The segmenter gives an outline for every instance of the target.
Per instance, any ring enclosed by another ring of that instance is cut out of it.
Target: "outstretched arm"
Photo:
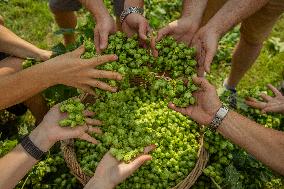
[[[90,59],[81,59],[80,56],[84,52],[84,48],[82,47],[76,50],[54,58],[42,63],[41,63],[19,72],[1,77],[0,82],[1,93],[0,96],[0,109],[3,109],[23,101],[31,97],[47,88],[57,84],[62,84],[81,89],[91,94],[94,94],[92,87],[96,87],[113,92],[117,90],[102,81],[98,81],[97,78],[102,78],[118,80],[122,79],[121,75],[114,72],[94,69],[99,65],[109,61],[113,61],[118,58],[114,55],[108,55],[97,57]]]
[[[22,58],[25,58],[29,57],[44,61],[49,59],[53,52],[40,49],[28,42],[22,39],[15,34],[11,31],[2,25],[0,25],[0,52],[2,52],[15,56]]]
[[[211,26],[209,27],[214,27],[218,33],[222,36],[225,33],[231,28],[242,21],[244,19],[250,16],[256,12],[269,2],[269,0],[228,0],[224,5],[210,20],[207,25]]]
[[[42,151],[45,152],[49,150],[57,141],[72,138],[77,138],[91,142],[95,144],[97,143],[96,139],[92,138],[88,133],[101,133],[101,130],[97,127],[90,126],[101,122],[95,121],[89,118],[85,121],[87,125],[83,126],[79,126],[75,128],[68,128],[59,126],[58,122],[66,117],[59,111],[59,107],[60,106],[56,105],[49,111],[45,117],[40,125],[33,130],[29,136],[30,140]],[[0,188],[10,189],[15,187],[16,185],[27,173],[38,161],[34,158],[19,144],[10,152],[6,155],[0,159],[0,167],[1,171],[0,176]],[[90,112],[85,112],[86,116],[90,116],[94,113]]]
[[[237,145],[243,148],[257,159],[265,164],[274,170],[284,175],[284,133],[279,131],[274,130],[260,125],[241,115],[233,111],[229,111],[229,112],[222,122],[217,131],[221,134],[226,138],[230,140]],[[170,104],[169,107],[181,113],[190,117],[199,123],[205,125],[209,125],[213,119],[216,113],[221,107],[221,103],[217,95],[216,90],[206,79],[202,78],[194,78],[195,83],[200,86],[200,90],[194,94],[197,100],[197,104],[186,108],[177,108],[174,104]]]
[[[222,123],[217,131],[221,134],[226,138],[231,140],[234,143],[243,148],[257,159],[276,171],[283,175],[284,175],[284,133],[270,128],[266,128],[235,112],[230,111]]]

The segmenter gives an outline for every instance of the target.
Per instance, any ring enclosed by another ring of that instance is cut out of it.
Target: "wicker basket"
[[[72,174],[79,180],[82,185],[86,185],[90,179],[88,175],[84,173],[80,166],[80,165],[77,160],[75,151],[74,146],[74,141],[73,139],[69,139],[61,142],[61,149],[63,153],[64,158]],[[208,153],[204,147],[203,142],[203,134],[200,139],[200,148],[198,154],[198,159],[194,168],[185,179],[176,185],[173,189],[186,189],[191,187],[196,181],[201,174],[207,163],[209,158],[209,154]],[[81,101],[84,103],[91,103],[95,101],[95,97],[90,96],[92,95],[85,94],[80,96]]]

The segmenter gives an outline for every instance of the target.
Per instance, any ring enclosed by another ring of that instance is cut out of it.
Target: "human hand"
[[[127,35],[127,37],[130,37],[134,35],[134,34],[138,34],[139,37],[144,46],[146,45],[147,35],[151,30],[147,19],[143,16],[137,13],[131,13],[133,14],[129,14],[125,19],[122,24],[122,29]]]
[[[141,155],[136,158],[129,163],[128,164],[119,161],[110,154],[110,152],[107,152],[102,159],[98,165],[96,169],[95,173],[93,177],[88,183],[85,187],[85,189],[93,188],[102,189],[109,189],[113,188],[133,174],[135,171],[147,161],[151,160],[151,156],[146,154],[155,149],[155,145],[151,145],[144,148],[144,154]]]
[[[157,39],[155,40],[159,41],[164,37],[168,35],[170,35],[174,37],[178,42],[182,42],[188,45],[188,47],[191,43],[192,39],[194,35],[198,29],[200,24],[200,21],[192,19],[191,17],[181,17],[181,18],[170,23],[166,26],[158,31]]]
[[[273,112],[281,113],[284,114],[284,97],[279,90],[270,84],[269,83],[268,87],[275,95],[275,97],[272,97],[267,95],[263,93],[260,95],[264,102],[259,101],[254,98],[250,97],[248,97],[246,101],[245,101],[247,105],[251,106],[254,108],[260,109],[262,113]]]
[[[218,43],[220,36],[215,30],[209,27],[203,26],[205,27],[200,28],[192,40],[192,46],[196,47],[197,52],[198,72],[198,76],[204,76],[204,72],[210,73],[210,66],[217,51],[218,45]]]
[[[96,26],[94,30],[94,38],[96,50],[97,53],[101,53],[106,47],[107,49],[108,41],[108,36],[116,32],[116,25],[114,19],[109,15],[105,15],[105,17],[99,19],[95,19],[98,20],[95,22],[97,22]]]
[[[103,132],[97,127],[92,127],[92,125],[101,125],[101,122],[98,120],[94,120],[90,118],[86,119],[86,125],[75,127],[77,128],[63,127],[59,126],[59,121],[64,119],[67,117],[66,113],[61,113],[59,109],[59,104],[57,104],[49,110],[49,111],[45,116],[42,122],[33,130],[29,136],[33,143],[43,151],[47,151],[58,141],[72,138],[76,138],[88,141],[94,144],[96,144],[99,142],[88,134],[91,133],[96,133],[100,134]],[[89,117],[95,114],[89,111],[85,111],[84,114]]]
[[[177,107],[172,103],[169,104],[169,108],[170,108],[185,115],[190,117],[197,122],[202,125],[209,125],[213,119],[216,113],[220,108],[222,105],[217,94],[215,87],[208,82],[205,78],[197,77],[193,77],[193,81],[196,85],[201,86],[199,90],[193,93],[193,95],[196,99],[197,103],[195,105],[184,108]]]
[[[122,24],[122,29],[127,35],[127,37],[130,37],[134,35],[134,34],[138,34],[140,40],[140,44],[145,48],[147,48],[147,45],[150,45],[148,47],[150,48],[154,57],[156,57],[158,56],[158,52],[155,47],[155,43],[156,39],[153,35],[153,34],[147,20],[144,16],[141,15],[136,13],[133,13],[127,16]],[[148,34],[150,34],[151,35],[149,44],[146,42]]]
[[[104,82],[97,80],[99,78],[104,78],[108,79],[121,80],[122,76],[118,73],[109,71],[94,69],[98,66],[107,62],[117,60],[117,55],[107,55],[96,57],[89,59],[81,59],[80,56],[85,50],[83,46],[81,47],[73,51],[56,57],[45,62],[43,66],[46,68],[50,68],[50,73],[46,73],[50,75],[50,80],[52,80],[51,84],[55,85],[56,84],[62,84],[78,88],[91,94],[95,94],[91,87],[96,87],[105,90],[113,92],[117,90],[115,87],[112,87]]]

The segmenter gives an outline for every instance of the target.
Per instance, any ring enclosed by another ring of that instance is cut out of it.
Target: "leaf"
[[[58,43],[58,44],[52,47],[53,55],[53,57],[56,56],[66,53],[66,49],[63,43]]]
[[[271,37],[266,43],[266,45],[270,51],[274,52],[275,53],[279,53],[284,52],[284,42],[281,42],[280,38],[275,37]]]

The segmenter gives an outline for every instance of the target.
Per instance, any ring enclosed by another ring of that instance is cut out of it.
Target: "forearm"
[[[209,0],[185,0],[183,1],[183,5],[182,16],[185,17],[194,17],[199,20],[201,22],[203,14],[206,8],[207,2]]]
[[[143,8],[144,6],[144,0],[125,0],[124,5],[124,9],[130,7],[139,7]]]
[[[257,159],[265,164],[274,170],[284,175],[284,133],[282,132],[267,128],[264,127],[232,111],[230,111],[223,121],[218,130],[223,136],[229,139],[234,143],[243,148]]]
[[[97,20],[101,19],[107,16],[110,16],[108,11],[104,4],[103,0],[80,0],[80,1],[86,8],[87,9],[90,11],[95,18]]]
[[[2,158],[0,160],[0,167],[1,171],[0,178],[0,188],[6,188],[4,189],[14,188],[16,185],[26,174],[37,162],[34,158],[27,154],[21,145],[17,145],[12,151]]]
[[[224,5],[209,21],[207,24],[208,27],[211,27],[215,29],[217,33],[221,36],[234,26],[243,20],[256,12],[264,6],[268,1],[269,0],[228,0]]]
[[[2,25],[0,25],[0,52],[2,52],[15,56],[22,58],[30,57],[37,58],[40,56],[42,50],[38,48],[30,43],[22,39],[15,34],[13,32],[6,28]]]
[[[0,110],[16,104],[22,102],[30,97],[31,97],[49,87],[57,84],[52,77],[56,74],[51,69],[49,65],[42,63],[16,73],[1,77],[0,82],[1,93],[0,96]]]
[[[6,155],[0,159],[0,168],[1,172],[0,177],[0,188],[11,189],[9,188],[14,188],[17,184],[32,168],[32,167],[39,161],[35,159],[25,151],[23,147],[19,144],[10,152]],[[29,136],[31,141],[38,147],[43,151],[48,151],[48,149],[54,144],[52,144],[46,141],[49,141],[45,139],[41,136],[43,132],[38,129],[35,129]]]

